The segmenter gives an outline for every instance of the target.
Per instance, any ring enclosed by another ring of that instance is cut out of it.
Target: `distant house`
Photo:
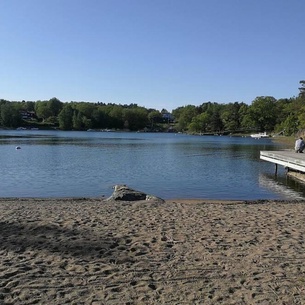
[[[21,113],[20,111],[22,119],[27,120],[29,120],[36,119],[36,115],[34,111],[21,110]]]
[[[173,122],[174,120],[174,116],[170,113],[163,113],[162,116],[163,120],[165,120],[169,122]]]

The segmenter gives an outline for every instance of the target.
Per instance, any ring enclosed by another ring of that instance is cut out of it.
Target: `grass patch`
[[[282,144],[283,145],[288,147],[286,148],[291,148],[293,149],[295,144],[296,138],[292,136],[279,136],[277,137],[273,137],[272,140],[276,143]]]

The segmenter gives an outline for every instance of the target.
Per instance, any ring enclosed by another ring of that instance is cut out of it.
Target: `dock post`
[[[278,164],[276,162],[275,164],[275,175],[277,175],[278,168]]]

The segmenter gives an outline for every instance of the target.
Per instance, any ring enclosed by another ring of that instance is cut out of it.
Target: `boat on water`
[[[251,134],[250,136],[253,138],[259,139],[260,138],[268,138],[271,136],[269,135],[265,132],[263,133]]]

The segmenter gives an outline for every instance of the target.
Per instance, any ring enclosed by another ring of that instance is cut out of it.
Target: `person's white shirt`
[[[300,138],[296,140],[295,145],[295,151],[298,152],[302,152],[304,149],[305,144],[301,136]]]

